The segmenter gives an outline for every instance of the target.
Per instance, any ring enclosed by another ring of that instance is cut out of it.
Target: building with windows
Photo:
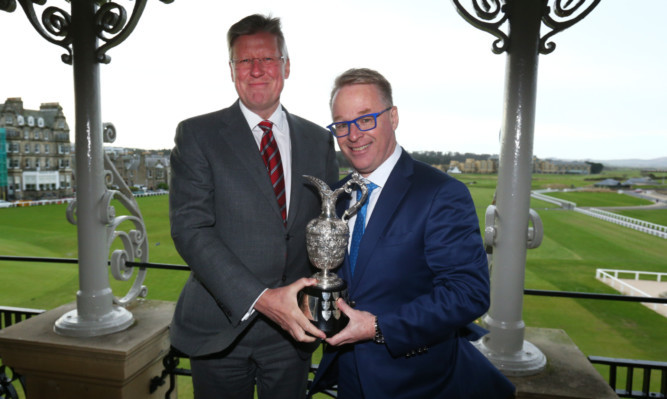
[[[169,162],[169,154],[167,150],[158,151],[154,151],[113,147],[105,147],[104,151],[118,172],[123,181],[131,188],[150,190],[155,190],[168,187],[170,173]]]
[[[533,173],[550,174],[591,174],[591,166],[589,163],[577,161],[568,161],[549,159],[541,160],[534,156],[533,159]]]
[[[448,173],[456,171],[459,173],[471,173],[490,174],[497,173],[498,163],[498,156],[493,156],[487,159],[481,159],[467,158],[465,161],[461,162],[454,160],[451,161],[447,169]]]
[[[34,200],[69,197],[73,196],[73,179],[72,146],[70,142],[70,131],[61,106],[57,103],[42,103],[39,110],[24,109],[22,98],[8,98],[4,104],[0,104],[0,131],[4,130],[4,134],[0,134],[0,142],[2,148],[0,152],[0,167],[7,172],[0,175],[0,199],[12,200]]]

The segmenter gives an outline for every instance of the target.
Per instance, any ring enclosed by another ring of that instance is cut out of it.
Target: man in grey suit
[[[313,175],[331,184],[339,179],[332,136],[324,129],[285,110],[280,103],[280,95],[290,71],[290,62],[278,19],[253,14],[234,24],[228,32],[231,75],[239,98],[231,107],[182,121],[178,126],[171,158],[170,210],[171,232],[177,250],[190,267],[191,273],[178,301],[170,333],[173,346],[190,356],[195,398],[252,398],[256,384],[259,398],[297,398],[305,396],[310,354],[324,334],[310,323],[297,306],[297,293],[305,287],[315,284],[306,251],[305,225],[320,213],[319,195],[304,183],[302,175]]]

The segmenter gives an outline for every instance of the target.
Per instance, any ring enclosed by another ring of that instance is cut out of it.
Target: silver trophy
[[[304,296],[301,303],[304,312],[314,325],[322,331],[329,337],[334,335],[344,328],[349,320],[338,308],[336,301],[340,296],[347,301],[347,284],[335,274],[329,272],[338,267],[343,261],[348,247],[349,235],[348,219],[362,206],[368,195],[368,189],[357,172],[353,172],[351,177],[344,186],[332,191],[326,183],[319,179],[312,176],[304,176],[311,184],[317,187],[322,201],[322,212],[318,217],[310,221],[306,228],[306,239],[308,255],[311,263],[322,271],[315,273],[312,277],[318,280],[317,285],[304,288]],[[346,210],[340,219],[336,216],[336,203],[338,196],[344,192],[350,194],[355,183],[361,189],[362,197],[353,206]]]

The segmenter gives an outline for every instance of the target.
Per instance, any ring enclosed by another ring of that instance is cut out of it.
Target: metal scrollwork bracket
[[[95,14],[95,23],[98,38],[105,43],[96,50],[96,58],[97,62],[108,64],[111,58],[105,53],[110,49],[120,44],[132,33],[143,13],[147,0],[135,0],[133,10],[128,21],[128,13],[124,7],[114,2],[97,1],[102,4]],[[64,48],[68,53],[61,56],[62,61],[67,64],[72,65],[72,45],[71,14],[62,9],[52,6],[46,7],[39,18],[35,9],[34,4],[45,6],[48,0],[18,0],[30,22],[40,35],[48,41]],[[16,8],[16,0],[0,0],[0,11],[13,12]],[[175,0],[159,0],[167,5]]]
[[[473,11],[469,11],[467,6],[462,5],[462,0],[452,0],[459,14],[469,23],[479,29],[488,32],[498,39],[494,41],[492,50],[496,55],[510,50],[511,37],[499,28],[510,19],[513,6],[517,5],[517,0],[469,0]],[[551,30],[540,38],[539,52],[546,55],[554,51],[557,45],[549,40],[556,34],[572,26],[583,19],[599,4],[601,0],[531,0],[535,1],[541,1],[545,4],[542,16],[542,23]]]
[[[452,0],[460,15],[469,23],[479,29],[491,34],[497,38],[493,43],[493,47],[492,51],[496,54],[500,54],[507,50],[509,46],[509,37],[500,28],[507,20],[509,16],[507,12],[507,4],[501,0],[471,0],[475,16],[472,14],[462,5],[460,0]]]
[[[556,43],[548,42],[551,37],[560,32],[572,26],[587,16],[600,2],[600,0],[593,0],[587,4],[588,0],[559,0],[554,2],[553,7],[548,7],[546,12],[542,19],[545,25],[552,30],[540,38],[540,53],[545,55],[554,51],[556,47]],[[552,11],[556,18],[552,16]]]
[[[134,268],[125,266],[127,261],[135,261],[148,264],[149,258],[147,233],[145,224],[138,205],[131,191],[106,153],[104,155],[105,171],[105,184],[109,187],[117,187],[117,189],[107,189],[100,204],[98,217],[107,227],[107,245],[109,252],[117,238],[121,242],[122,249],[112,250],[109,263],[111,275],[118,281],[129,281],[134,273]],[[114,303],[121,306],[126,306],[139,297],[147,297],[147,287],[143,285],[147,271],[146,268],[140,267],[133,283],[127,294],[121,298],[114,296]],[[115,127],[110,123],[105,123],[103,127],[104,142],[109,143],[114,142],[116,135]],[[69,204],[67,211],[67,220],[76,226],[76,200]],[[123,207],[129,211],[130,215],[116,216],[115,207],[111,205],[113,200],[117,200]],[[134,227],[128,231],[118,230],[119,226],[126,226],[129,222]]]
[[[131,15],[128,22],[126,9],[120,5],[114,2],[109,2],[102,5],[97,11],[95,17],[95,21],[97,32],[97,37],[106,43],[98,48],[96,52],[97,61],[101,63],[108,64],[111,59],[105,52],[125,41],[134,30],[145,8],[147,0],[135,0],[135,4]],[[174,0],[159,0],[165,3],[170,3]]]
[[[41,36],[51,43],[55,44],[67,50],[67,54],[61,56],[62,61],[67,64],[72,64],[72,50],[71,46],[73,38],[71,30],[71,18],[70,14],[60,8],[51,6],[46,8],[42,13],[41,24],[33,4],[37,4],[42,6],[46,4],[46,0],[18,0],[28,18],[29,21]]]

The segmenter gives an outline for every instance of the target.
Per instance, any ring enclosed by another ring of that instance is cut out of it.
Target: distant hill
[[[644,168],[667,169],[667,157],[660,157],[662,158],[648,159],[650,160],[636,159],[606,160],[595,161],[601,163],[607,167],[619,167],[640,168]]]
[[[667,157],[659,157],[661,158],[649,159],[629,159],[607,160],[579,159],[575,160],[571,159],[565,159],[549,158],[549,160],[568,162],[591,162],[600,163],[607,167],[631,168],[650,169],[660,169],[662,170],[667,169]]]

